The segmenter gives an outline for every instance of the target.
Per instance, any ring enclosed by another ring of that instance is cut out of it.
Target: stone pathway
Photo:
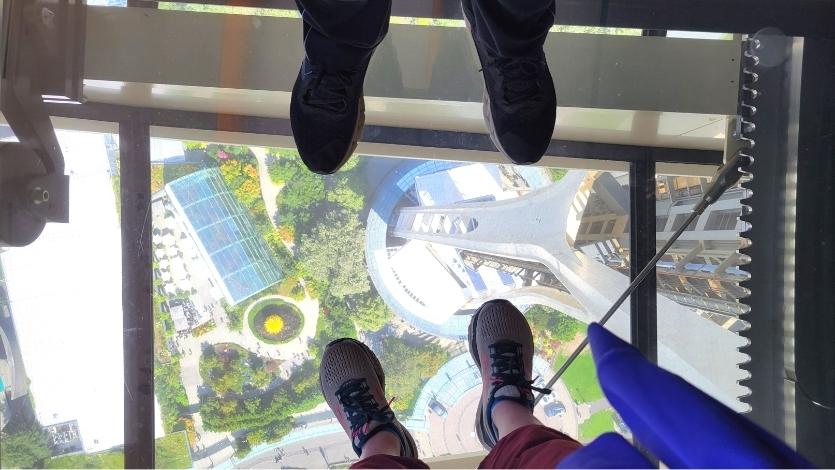
[[[278,211],[276,199],[283,185],[279,185],[273,182],[269,175],[267,163],[267,149],[262,147],[250,147],[258,162],[259,172],[259,177],[262,195],[270,220],[274,227],[277,227],[276,218]]]

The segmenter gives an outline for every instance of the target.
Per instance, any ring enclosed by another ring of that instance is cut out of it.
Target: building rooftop
[[[255,229],[245,209],[224,182],[220,173],[216,168],[208,168],[185,176],[166,185],[165,190],[177,212],[183,219],[187,230],[196,243],[228,303],[234,305],[281,281],[282,274],[260,235]]]
[[[123,444],[124,416],[124,373],[123,361],[121,237],[105,143],[102,135],[82,132],[58,132],[68,174],[72,175],[70,187],[70,224],[48,224],[37,241],[25,247],[10,249],[2,253],[9,299],[20,349],[35,402],[37,418],[43,427],[76,420],[84,450],[90,452],[101,451]]]

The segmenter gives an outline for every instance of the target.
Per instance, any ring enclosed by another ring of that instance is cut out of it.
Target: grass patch
[[[248,317],[248,324],[250,329],[257,338],[262,341],[269,344],[282,344],[296,338],[300,333],[304,324],[304,318],[301,312],[295,306],[277,299],[269,299],[258,303],[251,308]],[[277,317],[281,319],[281,327],[279,332],[269,331],[268,325],[268,321]]]
[[[192,467],[192,462],[185,430],[158,438],[155,441],[155,467],[167,469],[188,469]]]
[[[213,319],[205,323],[194,328],[191,332],[194,337],[198,337],[203,335],[215,329],[216,325]]]
[[[567,171],[566,169],[558,168],[548,168],[548,172],[553,182],[557,182],[559,181],[566,175]]]
[[[614,411],[610,410],[601,410],[594,414],[579,426],[579,432],[581,441],[589,441],[604,433],[614,431]]]
[[[281,296],[291,298],[297,301],[302,301],[305,297],[305,290],[296,278],[287,276],[284,280],[283,279],[276,289],[276,293]]]
[[[78,454],[61,456],[50,459],[46,463],[45,468],[52,469],[60,469],[64,468],[75,469],[89,468],[98,469],[105,469],[124,468],[124,452],[120,449],[88,454]]]
[[[164,185],[189,174],[198,171],[207,167],[207,164],[199,163],[187,162],[189,163],[181,163],[151,164],[151,194],[155,193],[163,189]]]
[[[582,353],[566,371],[563,377],[570,394],[576,403],[590,403],[603,398],[604,396],[599,384],[591,352],[587,351]],[[566,357],[560,354],[556,363],[557,368],[565,361]]]

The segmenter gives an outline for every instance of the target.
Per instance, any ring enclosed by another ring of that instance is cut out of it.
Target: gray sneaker
[[[534,387],[532,377],[532,366],[534,350],[533,339],[529,324],[520,311],[507,300],[500,299],[489,301],[482,305],[472,317],[469,328],[469,348],[474,361],[482,373],[483,390],[477,413],[475,427],[479,439],[486,448],[493,448],[499,440],[499,433],[493,422],[492,413],[493,407],[501,401],[508,400],[521,404],[533,410],[533,391],[540,391],[549,395],[551,390]]]
[[[401,456],[406,457],[417,458],[418,453],[416,444],[407,430],[399,423],[385,398],[385,382],[384,373],[378,359],[366,345],[353,339],[346,338],[336,340],[328,344],[324,351],[320,367],[320,387],[327,403],[334,413],[345,431],[350,437],[354,451],[360,456],[365,443],[379,432],[389,432],[397,436],[401,444]]]

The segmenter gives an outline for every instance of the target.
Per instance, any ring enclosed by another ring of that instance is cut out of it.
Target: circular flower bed
[[[272,344],[278,344],[285,343],[295,338],[300,334],[304,321],[303,315],[295,306],[277,299],[270,299],[255,305],[250,311],[248,318],[249,327],[255,336],[261,341]]]

